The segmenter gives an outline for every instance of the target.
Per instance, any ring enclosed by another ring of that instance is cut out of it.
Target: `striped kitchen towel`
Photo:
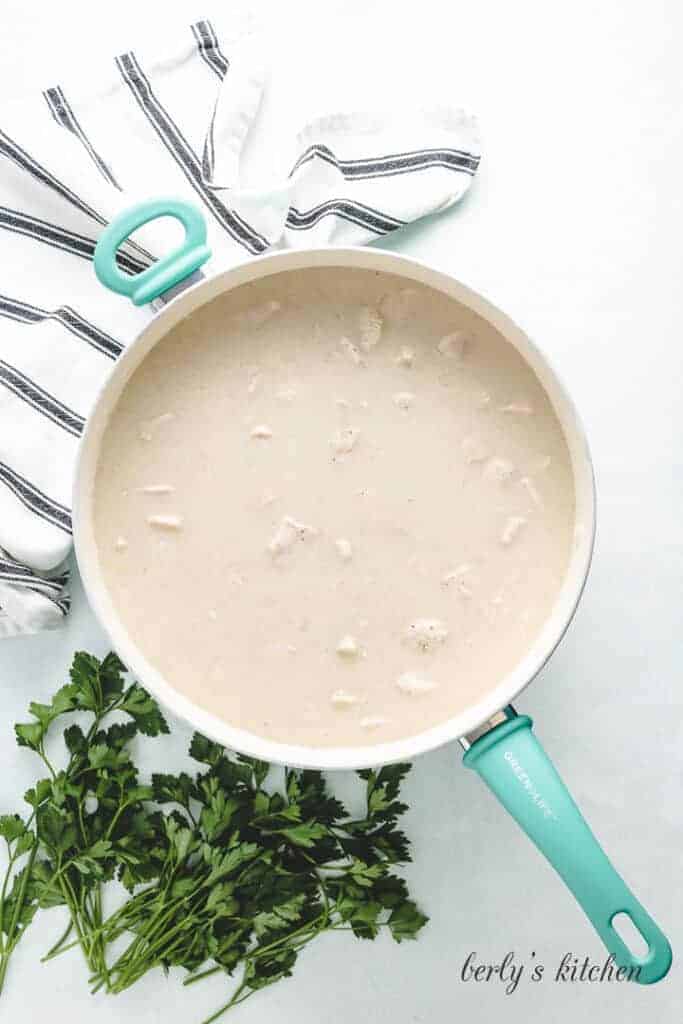
[[[175,50],[126,52],[112,60],[99,86],[64,83],[0,112],[0,509],[0,637],[58,626],[69,610],[68,577],[64,564],[71,545],[71,486],[78,439],[97,390],[126,343],[143,327],[151,315],[101,288],[90,266],[99,231],[122,208],[151,196],[174,195],[192,200],[205,210],[213,255],[208,272],[273,248],[371,242],[426,214],[448,207],[466,193],[480,161],[475,125],[462,111],[443,108],[327,116],[307,125],[295,140],[290,163],[270,188],[249,189],[240,184],[240,159],[245,139],[256,117],[266,75],[256,46],[247,40],[232,49],[222,44],[212,24],[204,19],[189,27]],[[138,244],[127,242],[120,252],[120,267],[135,274],[175,243],[166,222],[157,222],[140,231]]]

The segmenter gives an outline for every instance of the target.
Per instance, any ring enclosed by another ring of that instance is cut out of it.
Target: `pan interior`
[[[121,636],[187,705],[264,741],[316,749],[390,744],[429,732],[480,704],[517,670],[537,642],[557,606],[576,544],[576,502],[572,454],[557,413],[531,363],[489,319],[446,293],[393,274],[347,267],[322,267],[279,272],[242,285],[193,311],[158,342],[135,370],[111,410],[102,436],[92,498],[92,526],[99,577]]]

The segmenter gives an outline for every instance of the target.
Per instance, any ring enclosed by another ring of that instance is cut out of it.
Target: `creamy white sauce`
[[[155,348],[132,377],[108,423],[96,482],[95,527],[101,570],[121,620],[145,655],[178,691],[239,727],[286,742],[320,745],[360,745],[415,734],[459,712],[491,690],[529,649],[553,606],[566,569],[574,531],[574,491],[569,456],[561,429],[537,378],[511,346],[478,317],[439,293],[381,274],[345,270],[314,270],[280,275],[243,287],[194,313]]]

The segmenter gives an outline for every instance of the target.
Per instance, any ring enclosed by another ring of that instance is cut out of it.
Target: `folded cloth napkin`
[[[247,40],[232,49],[222,46],[214,26],[206,19],[190,26],[174,52],[131,51],[114,58],[101,84],[65,82],[0,113],[0,242],[2,257],[0,312],[0,637],[58,626],[69,610],[68,575],[63,564],[71,546],[71,484],[78,441],[91,405],[113,361],[151,316],[101,288],[90,265],[98,233],[120,209],[146,198],[171,195],[192,200],[204,209],[213,256],[207,272],[274,248],[370,242],[460,199],[469,187],[480,160],[475,123],[460,110],[442,108],[328,116],[307,125],[296,138],[291,171],[271,187],[250,190],[240,185],[240,161],[245,139],[257,113],[266,75],[257,47]],[[127,242],[118,256],[122,269],[135,274],[174,244],[166,222],[156,222],[139,232],[140,244]]]

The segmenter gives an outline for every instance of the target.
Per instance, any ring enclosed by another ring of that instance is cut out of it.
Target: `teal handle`
[[[672,952],[667,938],[628,888],[607,857],[577,807],[552,763],[533,734],[531,718],[520,716],[504,722],[476,741],[464,755],[464,764],[475,770],[563,879],[588,917],[618,967],[631,968],[627,976],[643,984],[655,983],[666,975],[672,963]],[[640,959],[630,951],[613,926],[613,920],[620,911],[627,914],[648,945],[648,954]]]
[[[111,290],[129,297],[136,306],[148,303],[180,282],[200,267],[212,254],[206,244],[207,232],[204,217],[196,207],[182,200],[167,198],[147,201],[131,207],[113,219],[99,238],[94,255],[94,270],[100,282]],[[153,220],[165,216],[173,217],[181,222],[185,230],[185,238],[180,247],[160,259],[147,269],[135,275],[123,274],[116,262],[116,254],[119,247],[136,229]]]

